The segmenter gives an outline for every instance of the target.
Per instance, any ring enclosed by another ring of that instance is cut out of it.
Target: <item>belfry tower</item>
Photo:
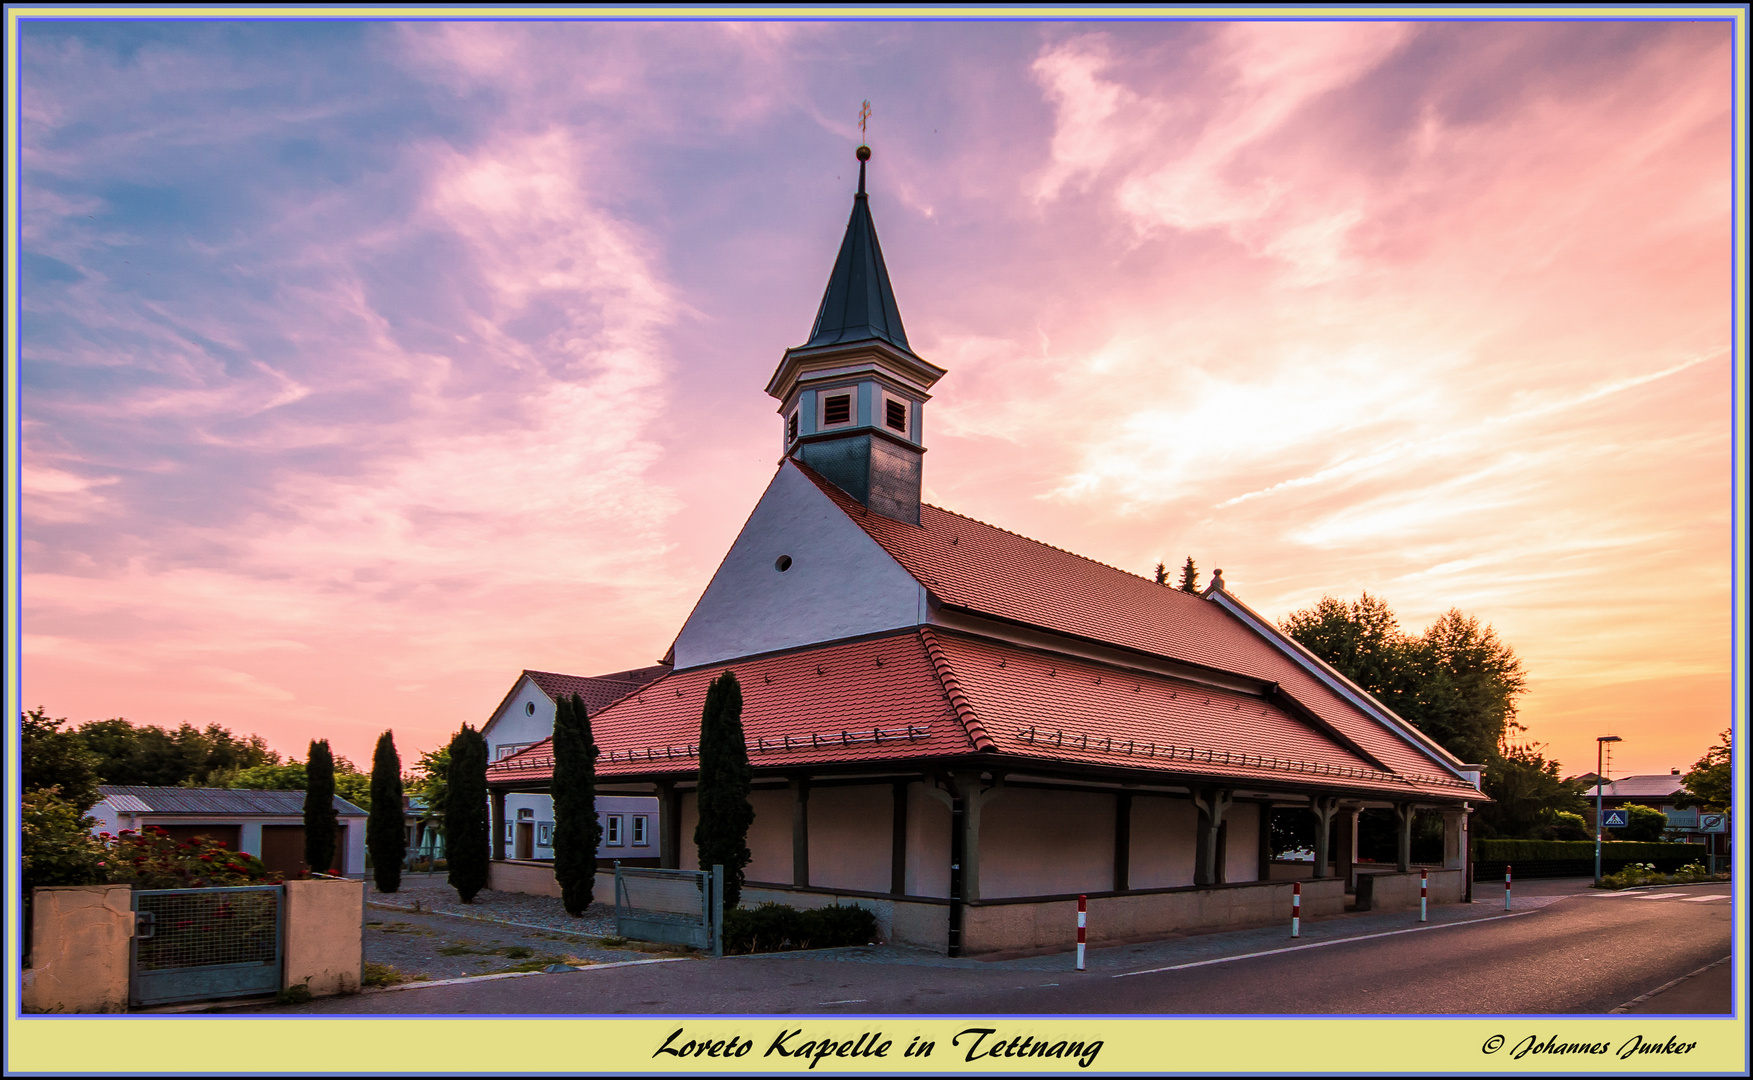
[[[808,341],[786,351],[765,392],[781,401],[785,454],[809,466],[874,512],[917,526],[920,520],[924,406],[931,386],[947,372],[916,356],[909,346],[869,210],[865,172],[871,149],[858,147],[859,179],[851,217]]]

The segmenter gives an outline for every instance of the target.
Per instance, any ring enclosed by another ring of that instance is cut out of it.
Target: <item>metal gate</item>
[[[283,888],[279,886],[249,886],[232,888],[139,890],[132,894],[136,925],[130,960],[130,1004],[140,1006],[276,993],[280,990],[284,951]]]
[[[629,939],[687,945],[709,951],[714,956],[723,956],[723,866],[717,866],[711,871],[691,871],[622,867],[618,860],[615,865],[615,910],[618,936]]]

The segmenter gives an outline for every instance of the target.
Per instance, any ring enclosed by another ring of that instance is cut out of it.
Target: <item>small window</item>
[[[647,815],[634,815],[631,819],[631,845],[636,846],[648,846],[647,829]]]
[[[607,815],[606,819],[605,842],[608,846],[622,846],[622,825],[623,819],[622,815]]]
[[[907,429],[906,403],[891,398],[885,401],[885,422],[889,428],[905,433]]]
[[[774,565],[776,571],[783,573],[789,570],[793,562],[792,558],[788,555],[781,555],[776,560]]]
[[[510,843],[514,841],[514,824],[506,821],[504,829],[504,838],[505,842]]]
[[[852,395],[848,391],[825,396],[823,407],[823,426],[829,426],[851,423]]]
[[[537,845],[541,847],[552,847],[552,833],[553,825],[549,822],[540,822],[537,828]]]
[[[795,410],[787,417],[786,430],[788,440],[794,440],[798,437],[799,429],[799,412]]]
[[[525,702],[524,710],[527,716],[533,716],[535,709],[535,705],[533,701]]]
[[[524,808],[517,811],[517,817],[519,821],[524,821],[533,820],[534,816],[534,809]]]

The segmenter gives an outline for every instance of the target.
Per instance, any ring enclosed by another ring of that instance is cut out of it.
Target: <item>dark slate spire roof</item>
[[[808,342],[801,348],[810,348],[879,339],[911,353],[880,249],[865,190],[865,161],[869,152],[861,147],[859,186],[845,235]]]

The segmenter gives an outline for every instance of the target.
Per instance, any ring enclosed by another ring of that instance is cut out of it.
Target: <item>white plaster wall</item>
[[[754,820],[750,827],[747,840],[752,859],[744,872],[745,880],[792,884],[792,823],[794,796],[789,789],[761,789],[750,792],[750,801],[755,811]],[[692,844],[691,833],[682,840],[686,846]]]
[[[981,810],[980,839],[980,897],[984,899],[1111,890],[1113,883],[1115,800],[1113,794],[1014,788],[991,800]]]
[[[555,704],[527,675],[521,676],[513,694],[483,727],[482,733],[489,746],[489,761],[499,760],[498,747],[509,744],[534,743],[552,735],[555,717]],[[533,714],[526,713],[526,709],[533,706]]]
[[[951,813],[948,805],[933,795],[931,787],[922,781],[909,784],[905,889],[908,895],[936,897],[949,896],[950,874],[949,870]]]
[[[893,828],[893,795],[890,785],[850,787],[823,787],[811,789],[809,798],[810,886],[884,892],[890,888]]]
[[[1259,880],[1259,831],[1261,818],[1259,804],[1237,803],[1232,805],[1225,815],[1226,829],[1225,883],[1255,882]]]
[[[1196,849],[1197,812],[1190,800],[1142,795],[1134,795],[1130,839],[1129,886],[1135,889],[1174,887],[1194,884]]]
[[[262,835],[263,827],[260,821],[242,823],[240,827],[240,847],[242,851],[259,857],[262,850]]]
[[[677,670],[740,657],[918,624],[924,620],[924,588],[788,461],[776,474],[674,642]],[[783,554],[794,560],[786,573],[775,570],[775,562]]]

